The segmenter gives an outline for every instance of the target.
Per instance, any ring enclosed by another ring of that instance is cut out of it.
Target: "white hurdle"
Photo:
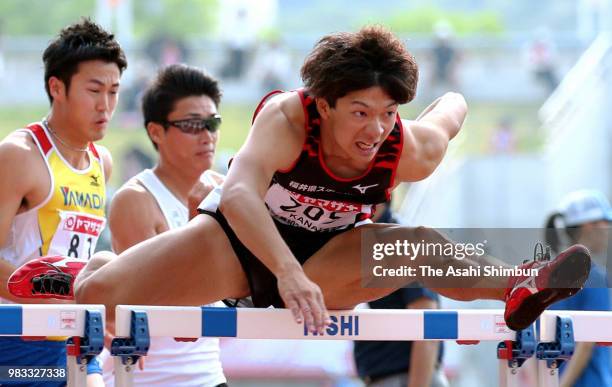
[[[285,309],[227,308],[199,307],[132,306],[119,305],[116,309],[115,321],[116,337],[130,337],[132,311],[143,311],[147,314],[150,337],[171,337],[190,338],[213,337],[232,337],[242,339],[289,339],[413,341],[420,340],[495,341],[514,340],[515,333],[506,327],[503,318],[503,310],[384,310],[362,309],[343,311],[330,311],[331,323],[322,336],[307,331],[304,325],[295,323],[290,311]]]
[[[118,305],[116,309],[115,322],[116,335],[119,341],[116,347],[127,348],[140,348],[140,355],[144,354],[141,349],[148,344],[148,337],[171,337],[187,339],[197,339],[203,337],[231,337],[241,339],[356,340],[407,341],[438,340],[452,340],[462,344],[475,344],[481,341],[514,342],[518,335],[506,326],[503,317],[503,310],[381,310],[361,309],[345,311],[330,311],[331,323],[322,335],[310,333],[303,324],[296,324],[290,311],[285,309],[220,308],[198,307],[132,306]],[[115,385],[119,387],[132,387],[133,369],[137,358],[124,351],[122,355],[114,352]],[[500,370],[504,375],[499,381],[503,386],[520,384],[516,370],[520,364],[516,363],[510,366],[509,359],[501,359]],[[138,332],[142,335],[139,339],[132,336]],[[127,346],[125,340],[132,337]],[[530,338],[533,342],[533,330]]]
[[[11,381],[18,380],[25,382],[66,381],[68,387],[86,386],[86,368],[88,360],[102,351],[104,335],[104,321],[105,309],[103,305],[44,304],[31,304],[25,305],[7,304],[0,306],[0,336],[12,336],[36,339],[41,339],[47,337],[64,337],[69,340],[67,351],[67,370],[48,367],[45,371],[41,371],[41,367],[29,367],[39,369],[28,373],[27,377],[19,376],[4,366],[0,377],[0,385],[3,379],[10,377]],[[28,367],[18,367],[23,369]]]
[[[332,322],[321,335],[309,332],[303,324],[296,324],[289,310],[275,309],[144,306],[129,306],[121,305],[116,307],[115,325],[116,331],[111,350],[115,364],[115,382],[118,387],[132,387],[134,365],[139,356],[146,356],[151,337],[173,337],[189,341],[204,337],[231,337],[241,339],[360,340],[412,341],[433,340],[456,341],[461,344],[475,344],[481,341],[497,341],[500,376],[499,384],[503,387],[520,385],[518,369],[525,360],[535,354],[538,361],[538,385],[542,387],[558,386],[558,366],[573,354],[575,342],[594,342],[606,345],[612,344],[612,312],[546,311],[540,318],[539,335],[535,335],[532,327],[517,333],[509,329],[504,322],[502,310],[377,310],[363,309],[329,312]],[[0,305],[0,336],[42,337],[57,336],[70,338],[68,346],[68,387],[86,386],[86,362],[101,352],[103,343],[104,305],[49,305]]]
[[[519,369],[523,362],[534,355],[538,360],[538,382],[540,387],[552,387],[560,385],[558,367],[573,354],[575,342],[594,342],[604,345],[612,345],[612,312],[547,311],[541,316],[539,333],[535,334],[533,326],[518,332],[510,330],[505,323],[502,310],[376,310],[362,309],[346,311],[330,311],[331,323],[322,335],[310,333],[303,324],[296,324],[289,310],[276,309],[140,306],[116,306],[116,335],[122,337],[140,340],[140,354],[143,355],[142,346],[148,343],[149,337],[171,337],[189,339],[204,337],[231,337],[241,339],[371,340],[410,341],[435,340],[456,341],[460,344],[476,344],[481,341],[499,341],[497,355],[499,362],[499,385],[503,387],[520,386]],[[121,387],[130,387],[132,377],[129,366],[115,358],[116,386]]]

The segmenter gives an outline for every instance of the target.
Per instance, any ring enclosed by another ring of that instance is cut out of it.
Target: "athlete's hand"
[[[326,326],[331,323],[321,290],[318,285],[308,279],[303,270],[300,268],[277,275],[279,293],[284,302],[286,307],[290,309],[297,323],[305,322],[307,328],[312,332],[323,333]]]

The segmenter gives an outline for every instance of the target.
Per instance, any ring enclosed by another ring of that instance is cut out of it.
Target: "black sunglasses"
[[[165,127],[172,126],[178,128],[181,132],[189,134],[198,134],[205,130],[205,129],[212,133],[216,132],[219,128],[222,122],[221,115],[216,114],[210,117],[204,119],[198,118],[192,118],[180,120],[172,121],[165,121],[164,124]]]

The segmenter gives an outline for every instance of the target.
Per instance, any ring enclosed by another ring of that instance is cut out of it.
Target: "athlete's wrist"
[[[290,261],[285,259],[286,262],[279,263],[276,268],[271,270],[277,278],[288,276],[293,276],[299,273],[303,273],[303,269],[297,260],[293,259]]]

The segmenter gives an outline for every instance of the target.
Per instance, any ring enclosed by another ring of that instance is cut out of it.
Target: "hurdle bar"
[[[534,337],[533,327],[517,332],[510,330],[503,319],[503,310],[374,310],[364,309],[341,311],[330,311],[331,323],[322,335],[309,332],[303,324],[296,324],[290,310],[280,309],[141,306],[116,306],[116,333],[118,337],[134,338],[141,355],[145,355],[149,337],[170,337],[188,339],[197,339],[203,337],[230,337],[244,339],[362,340],[403,341],[453,340],[461,344],[475,344],[481,341],[499,341],[498,354],[500,369],[499,386],[519,386],[518,369],[523,361],[537,352],[539,387],[559,386],[558,365],[572,355],[575,342],[595,342],[605,345],[612,345],[612,331],[606,328],[612,326],[612,312],[547,311],[540,318],[541,325],[538,337]],[[118,387],[131,386],[131,375],[127,374],[116,356],[115,361],[116,383]]]
[[[119,387],[132,387],[134,365],[138,356],[147,355],[143,348],[148,346],[148,337],[171,337],[187,340],[194,340],[204,337],[229,337],[241,339],[355,340],[408,341],[439,340],[456,341],[460,344],[476,344],[481,341],[494,341],[514,344],[514,348],[529,347],[521,344],[524,340],[506,326],[503,316],[503,310],[385,310],[363,309],[330,312],[331,323],[322,335],[308,331],[305,325],[296,323],[291,312],[286,309],[146,306],[134,306],[118,305],[116,309],[115,319],[116,349],[114,354],[115,376],[115,385]],[[500,383],[504,386],[519,386],[517,369],[522,363],[512,361],[517,354],[510,349],[506,356],[500,358]],[[528,335],[533,339],[532,329]]]
[[[150,337],[200,338],[205,337],[230,337],[242,339],[374,340],[391,341],[450,340],[471,344],[480,341],[495,341],[514,340],[516,336],[515,332],[506,327],[503,317],[503,310],[385,310],[363,309],[340,311],[330,311],[331,323],[322,335],[309,332],[303,324],[297,324],[288,309],[277,309],[195,307],[139,306],[118,305],[116,309],[115,321],[116,337],[130,337],[132,311],[146,312]]]
[[[54,377],[42,379],[18,379],[22,381],[63,381],[67,379],[67,387],[86,386],[86,370],[88,362],[102,351],[104,338],[104,325],[105,307],[101,305],[47,304],[6,304],[0,306],[0,336],[8,336],[41,339],[51,336],[67,338],[67,373],[60,370],[53,373]]]

